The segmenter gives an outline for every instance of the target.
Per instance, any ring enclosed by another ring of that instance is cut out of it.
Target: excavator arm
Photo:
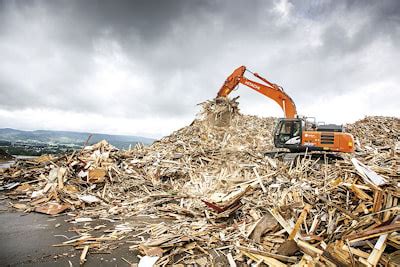
[[[270,82],[256,73],[251,73],[256,77],[267,84],[263,84],[251,80],[243,76],[246,70],[246,66],[241,66],[234,71],[226,80],[220,89],[218,93],[217,97],[227,97],[238,85],[240,83],[245,85],[273,100],[281,107],[284,112],[286,118],[295,118],[297,114],[295,103],[293,101],[284,91],[282,88],[277,85]]]

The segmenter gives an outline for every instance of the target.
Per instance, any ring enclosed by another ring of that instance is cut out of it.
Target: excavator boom
[[[284,113],[286,118],[295,118],[297,115],[296,107],[294,102],[286,93],[282,88],[277,85],[270,82],[256,73],[251,73],[256,77],[265,83],[256,82],[245,77],[244,76],[245,71],[247,70],[245,66],[241,66],[234,71],[226,80],[218,92],[217,97],[226,97],[237,87],[239,83],[243,84],[275,101],[282,109]]]

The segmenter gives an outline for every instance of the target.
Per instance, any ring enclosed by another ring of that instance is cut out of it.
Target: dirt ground
[[[0,266],[79,266],[80,251],[76,250],[72,247],[53,247],[53,245],[61,243],[76,235],[71,229],[74,225],[65,221],[69,216],[63,215],[56,217],[35,213],[26,213],[13,211],[7,207],[7,199],[0,193]],[[114,244],[119,247],[107,254],[88,254],[85,266],[130,266],[123,258],[132,263],[138,263],[138,258],[135,252],[129,250],[129,245],[123,242]],[[92,221],[91,225],[105,224],[105,221]],[[108,227],[113,228],[112,223]]]

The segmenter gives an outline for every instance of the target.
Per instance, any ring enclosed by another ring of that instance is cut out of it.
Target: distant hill
[[[7,128],[0,128],[0,141],[19,142],[31,142],[62,144],[68,144],[83,145],[91,133],[85,132],[58,131],[44,130],[26,131]],[[111,144],[119,148],[127,148],[131,145],[134,145],[138,143],[142,143],[148,145],[152,143],[154,139],[138,136],[116,135],[93,133],[91,138],[88,144],[92,144],[100,141],[104,139],[108,141]]]

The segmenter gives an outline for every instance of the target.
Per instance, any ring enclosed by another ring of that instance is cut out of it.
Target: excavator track
[[[313,160],[317,160],[317,159],[323,162],[332,163],[337,160],[343,160],[342,156],[340,154],[336,153],[320,152],[316,151],[310,152],[297,152],[275,151],[269,151],[264,153],[265,156],[276,159],[281,160],[281,161],[290,163],[293,162],[297,162],[299,158],[300,160],[305,157],[309,158]]]

